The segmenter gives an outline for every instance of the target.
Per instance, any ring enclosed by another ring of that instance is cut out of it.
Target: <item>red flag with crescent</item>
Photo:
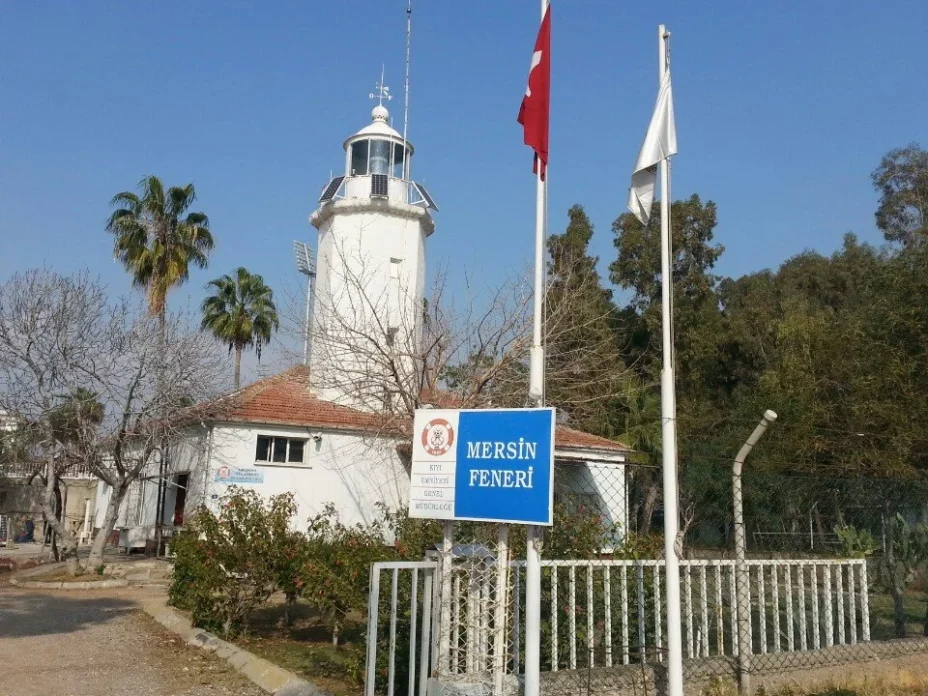
[[[533,148],[535,153],[533,170],[536,174],[540,171],[541,179],[545,179],[548,157],[549,113],[550,99],[550,18],[551,10],[549,5],[542,20],[532,56],[527,88],[520,107],[518,121],[523,127],[525,144]]]

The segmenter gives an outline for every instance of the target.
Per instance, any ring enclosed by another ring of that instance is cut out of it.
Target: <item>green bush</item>
[[[294,548],[288,525],[296,510],[292,494],[274,496],[266,503],[253,491],[231,487],[220,501],[219,513],[215,514],[205,507],[198,511],[188,532],[180,535],[175,543],[176,554],[174,574],[168,596],[172,603],[191,611],[194,624],[218,632],[227,637],[247,630],[250,616],[254,610],[263,604],[280,584],[281,571],[290,567],[281,560]]]
[[[839,526],[834,529],[838,542],[838,555],[847,558],[865,558],[873,554],[880,546],[869,530],[865,529],[858,529],[853,526]]]
[[[383,526],[379,521],[367,526],[361,525],[347,526],[342,524],[333,506],[328,504],[322,513],[310,519],[306,536],[307,543],[306,558],[300,577],[305,588],[304,597],[318,610],[336,645],[347,621],[352,615],[360,621],[367,605],[371,563],[393,557],[385,541]]]

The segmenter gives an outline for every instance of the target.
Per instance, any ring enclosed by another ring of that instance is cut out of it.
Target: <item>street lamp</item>
[[[732,474],[735,545],[735,580],[738,597],[737,619],[738,629],[739,692],[748,696],[753,693],[751,684],[752,650],[750,619],[750,572],[746,562],[746,532],[743,513],[742,470],[746,459],[770,425],[777,419],[777,414],[771,410],[766,410],[761,420],[739,451],[734,461]]]
[[[305,243],[298,241],[294,241],[294,247],[297,269],[301,273],[307,276],[307,284],[305,318],[304,333],[304,364],[309,365],[310,337],[311,331],[310,327],[313,285],[316,274],[316,266],[312,251]]]

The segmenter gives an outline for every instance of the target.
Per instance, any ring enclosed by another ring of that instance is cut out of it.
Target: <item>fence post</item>
[[[496,602],[494,616],[494,645],[493,649],[494,689],[494,696],[502,696],[507,658],[505,642],[508,605],[507,599],[509,560],[508,540],[509,526],[505,524],[500,524],[498,532],[498,541],[496,559],[497,579],[495,597]]]
[[[746,559],[746,543],[743,511],[742,470],[745,459],[768,427],[777,417],[775,412],[766,410],[762,419],[738,453],[733,463],[733,494],[735,545],[735,566],[737,597],[739,687],[741,693],[747,695],[752,693],[750,676],[752,657],[751,633],[749,624],[751,607],[750,590],[750,581]]]
[[[370,588],[368,604],[367,649],[365,689],[365,696],[374,696],[375,692],[377,637],[378,620],[379,616],[380,572],[379,566],[375,563],[371,565],[370,578]]]
[[[445,675],[451,672],[450,660],[451,656],[451,635],[452,593],[451,589],[452,571],[453,532],[454,528],[453,522],[445,522],[443,526],[443,535],[442,550],[440,556],[441,582],[440,599],[440,618],[439,631],[440,639],[438,671],[440,675]]]

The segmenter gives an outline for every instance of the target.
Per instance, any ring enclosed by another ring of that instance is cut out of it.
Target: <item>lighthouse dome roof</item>
[[[387,108],[382,105],[376,105],[371,112],[372,122],[347,139],[344,144],[346,148],[352,142],[357,139],[369,137],[382,137],[407,146],[411,152],[413,149],[411,145],[403,139],[402,135],[389,125],[389,112]]]

